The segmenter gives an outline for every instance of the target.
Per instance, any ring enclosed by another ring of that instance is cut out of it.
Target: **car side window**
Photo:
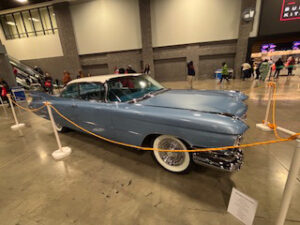
[[[102,101],[104,100],[105,90],[104,85],[100,83],[94,82],[87,82],[85,83],[79,83],[79,99],[85,100],[88,101],[93,100],[98,101]]]
[[[71,84],[66,86],[66,87],[63,91],[62,90],[61,97],[66,98],[77,98],[78,96],[78,85],[76,82],[75,84]]]

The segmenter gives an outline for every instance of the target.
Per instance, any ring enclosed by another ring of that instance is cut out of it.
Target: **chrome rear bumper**
[[[199,152],[196,152],[192,154],[193,158],[193,161],[197,164],[225,171],[231,172],[238,171],[241,167],[243,163],[243,153],[241,149],[237,148],[233,149],[219,151]]]

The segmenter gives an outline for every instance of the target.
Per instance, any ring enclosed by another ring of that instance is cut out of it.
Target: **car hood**
[[[192,110],[210,113],[215,113],[226,114],[234,116],[241,117],[246,113],[247,109],[247,105],[243,103],[241,99],[235,96],[231,96],[223,92],[213,91],[207,91],[185,90],[170,90],[163,93],[157,95],[153,97],[147,99],[140,102],[140,104],[147,106],[158,107],[170,108],[188,110]]]

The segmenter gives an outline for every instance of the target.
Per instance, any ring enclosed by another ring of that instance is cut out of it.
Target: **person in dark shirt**
[[[285,66],[284,65],[283,62],[281,58],[280,58],[276,61],[275,65],[276,69],[274,74],[274,78],[277,79],[280,74],[281,69]]]
[[[125,74],[125,69],[124,68],[120,68],[118,72],[120,74]]]
[[[146,74],[150,75],[151,73],[150,65],[148,64],[146,64],[145,68],[143,73]]]
[[[137,72],[133,69],[131,65],[128,65],[127,69],[126,70],[127,73],[132,74],[130,73],[135,73]]]
[[[293,56],[290,56],[288,59],[287,64],[288,72],[288,76],[291,76],[292,74],[293,69],[295,64],[295,60]]]
[[[187,75],[188,75],[187,77],[190,88],[191,89],[193,89],[193,82],[195,75],[195,71],[193,63],[193,61],[191,61],[187,63]]]

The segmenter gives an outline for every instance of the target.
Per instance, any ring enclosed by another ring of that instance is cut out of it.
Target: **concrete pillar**
[[[253,21],[249,22],[244,22],[241,16],[240,20],[239,31],[238,39],[236,47],[236,52],[234,64],[234,74],[235,78],[240,78],[241,76],[241,64],[245,62],[246,60],[248,44],[249,35],[252,30],[253,26]],[[250,7],[255,9],[256,4],[256,0],[243,0],[241,6],[241,13],[246,9]]]
[[[12,66],[10,65],[7,53],[4,45],[2,45],[1,39],[0,41],[0,78],[4,79],[8,84],[11,87],[16,86],[16,79],[14,75],[12,70]]]
[[[78,70],[81,70],[81,66],[79,58],[75,36],[70,10],[68,2],[62,2],[64,3],[60,3],[54,4],[53,8],[55,13],[57,25],[61,44],[63,52],[65,64],[66,64],[66,70],[70,70],[69,71],[73,76],[78,74]]]
[[[149,63],[151,70],[151,77],[155,77],[154,65],[153,56],[152,36],[151,21],[150,0],[139,0],[139,4],[140,20],[141,27],[142,47],[142,53],[143,69],[147,63],[148,65]]]

